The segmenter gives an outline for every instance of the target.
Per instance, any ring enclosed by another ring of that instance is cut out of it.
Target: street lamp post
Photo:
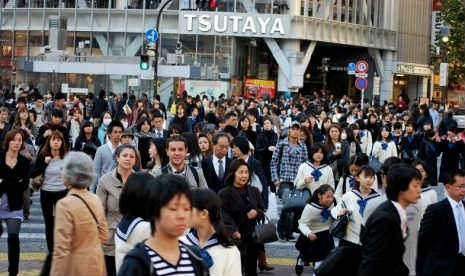
[[[158,60],[159,42],[158,40],[155,44],[154,62],[153,66],[154,72],[154,95],[155,97],[158,93]],[[160,33],[159,26],[160,26],[161,16],[164,10],[167,6],[168,4],[172,2],[172,0],[167,0],[161,7],[158,13],[155,30]]]

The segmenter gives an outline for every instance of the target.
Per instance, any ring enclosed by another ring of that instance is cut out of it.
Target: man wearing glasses
[[[451,172],[445,186],[447,193],[446,199],[431,205],[427,208],[422,220],[419,233],[418,245],[417,268],[417,276],[442,276],[465,275],[465,211],[464,207],[465,187],[465,171],[461,169],[454,169]]]

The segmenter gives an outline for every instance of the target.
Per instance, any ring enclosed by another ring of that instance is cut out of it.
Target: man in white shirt
[[[418,247],[417,264],[416,268],[418,276],[446,276],[465,275],[465,211],[464,207],[465,189],[465,171],[460,169],[456,169],[450,172],[448,180],[445,186],[447,193],[446,199],[431,205],[427,208],[421,222],[418,240]]]

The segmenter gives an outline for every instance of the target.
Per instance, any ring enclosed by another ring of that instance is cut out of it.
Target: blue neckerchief
[[[396,145],[399,141],[399,137],[395,136],[393,136],[392,140],[393,140]]]
[[[451,149],[453,148],[454,144],[455,143],[449,142],[448,143],[448,148]]]
[[[213,235],[202,249],[200,246],[198,237],[195,229],[193,229],[187,234],[186,238],[195,246],[199,248],[201,252],[202,258],[207,264],[210,269],[212,267],[214,263],[212,258],[210,254],[208,253],[207,249],[214,246],[219,244],[215,234]]]
[[[322,209],[321,213],[320,214],[322,218],[322,222],[325,223],[326,223],[331,215],[331,212],[327,209]]]
[[[349,182],[350,188],[354,188],[353,187],[355,183],[355,179],[353,177],[349,177]]]
[[[375,190],[371,189],[371,191],[369,195],[364,199],[361,194],[360,190],[357,188],[352,190],[356,196],[357,195],[359,198],[360,199],[356,202],[359,206],[359,212],[362,217],[364,212],[367,203],[370,199],[378,197],[379,195]]]
[[[360,130],[359,133],[359,135],[362,139],[365,135],[364,131]]]
[[[318,169],[314,169],[311,174],[313,176],[314,180],[315,181],[319,181],[319,179],[322,175],[322,172]]]
[[[407,136],[407,139],[409,143],[412,143],[414,138],[413,136]]]
[[[382,150],[386,151],[388,147],[388,144],[384,142],[381,143]]]
[[[367,202],[365,199],[360,199],[357,201],[357,205],[358,204],[360,209],[359,210],[361,216],[363,216],[363,215]]]

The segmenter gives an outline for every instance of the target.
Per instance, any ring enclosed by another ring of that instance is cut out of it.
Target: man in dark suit
[[[465,187],[465,171],[460,169],[456,169],[450,172],[445,188],[447,192],[447,198],[428,207],[422,219],[419,232],[418,245],[417,264],[416,268],[418,276],[446,276],[465,275],[465,211],[464,207]]]
[[[366,226],[361,236],[362,249],[361,260],[359,267],[358,276],[408,276],[409,272],[408,268],[403,262],[403,254],[405,250],[404,244],[404,240],[407,236],[407,215],[406,210],[408,205],[416,203],[421,194],[421,176],[415,168],[405,165],[394,165],[393,169],[389,170],[387,177],[388,187],[387,185],[386,193],[388,200],[381,204],[368,219]]]
[[[227,156],[230,144],[229,138],[227,134],[220,132],[214,136],[212,140],[214,149],[214,152],[212,156],[202,160],[202,169],[207,182],[209,188],[216,192],[218,192],[225,187],[225,180],[231,161]]]
[[[151,122],[153,129],[154,134],[156,138],[162,138],[167,139],[169,135],[168,130],[164,129],[163,126],[163,122],[164,122],[162,113],[158,110],[154,110],[152,113],[152,118]]]

